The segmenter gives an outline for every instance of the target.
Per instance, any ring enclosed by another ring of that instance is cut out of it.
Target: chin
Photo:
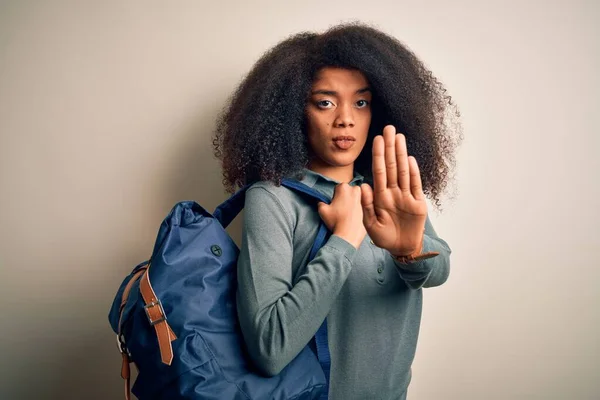
[[[336,157],[329,160],[328,163],[329,164],[333,166],[340,167],[345,167],[354,164],[357,158],[358,157]]]

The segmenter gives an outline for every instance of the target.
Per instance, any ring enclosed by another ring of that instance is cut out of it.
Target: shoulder
[[[302,198],[295,192],[282,185],[278,186],[269,181],[260,181],[253,184],[246,192],[246,204],[258,201],[264,201],[268,203],[272,203],[274,202],[279,203],[282,207],[288,211],[294,208],[297,204],[302,202]]]
[[[254,184],[247,190],[245,200],[245,212],[260,215],[276,213],[284,216],[291,226],[295,226],[297,218],[297,213],[298,207],[303,201],[301,197],[293,191],[283,186],[278,186],[271,182],[267,181],[261,181]]]

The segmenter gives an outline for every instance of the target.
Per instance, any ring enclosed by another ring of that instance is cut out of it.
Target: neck
[[[321,164],[317,162],[310,162],[307,169],[309,169],[331,179],[341,183],[347,183],[351,182],[354,177],[354,164],[343,166],[337,166],[327,165]]]

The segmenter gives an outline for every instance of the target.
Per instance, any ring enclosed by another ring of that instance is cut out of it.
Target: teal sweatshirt
[[[451,248],[436,233],[428,217],[426,221],[423,252],[438,251],[439,256],[408,265],[398,264],[386,250],[376,247],[367,235],[358,250],[339,236],[332,235],[309,264],[308,258],[320,221],[316,206],[290,189],[267,182],[257,182],[246,193],[241,252],[238,261],[238,284],[237,303],[240,325],[251,358],[265,375],[276,375],[309,343],[326,317],[331,364],[329,400],[376,399],[404,399],[411,377],[411,366],[415,354],[422,309],[422,288],[437,286],[445,282],[449,273]],[[338,182],[306,169],[302,182],[331,198]],[[364,178],[356,173],[351,185],[360,185]]]

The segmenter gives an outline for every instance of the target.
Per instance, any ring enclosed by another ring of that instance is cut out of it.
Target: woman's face
[[[309,168],[318,172],[328,171],[336,167],[347,167],[352,170],[355,161],[365,145],[371,120],[371,106],[372,94],[367,80],[361,71],[329,67],[325,67],[319,71],[312,85],[311,92],[306,109],[307,117],[307,131],[309,144],[312,152]]]

